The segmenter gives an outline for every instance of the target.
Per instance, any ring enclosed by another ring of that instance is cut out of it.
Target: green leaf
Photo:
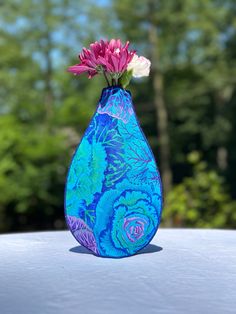
[[[132,70],[128,70],[130,71],[125,71],[122,75],[119,80],[119,84],[124,88],[126,88],[129,84],[132,77]]]

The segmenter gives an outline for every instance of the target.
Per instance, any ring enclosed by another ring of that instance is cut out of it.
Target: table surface
[[[79,245],[69,231],[51,232],[24,233],[0,235],[0,314],[67,314],[76,313],[83,314],[144,313],[148,314],[157,313],[211,313],[218,314],[236,313],[236,231],[216,230],[170,229],[160,229],[149,246],[144,249],[138,254],[128,258],[116,259],[96,257],[86,249]]]

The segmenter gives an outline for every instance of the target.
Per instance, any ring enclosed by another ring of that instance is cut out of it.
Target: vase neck
[[[108,114],[108,115],[121,120],[125,123],[127,123],[130,119],[134,112],[133,109],[132,101],[132,97],[130,92],[118,86],[113,86],[111,87],[105,88],[103,89],[101,97],[99,101],[97,112],[100,114]]]
[[[107,87],[102,90],[101,96],[99,101],[101,104],[105,102],[108,102],[109,100],[112,96],[121,98],[124,97],[131,102],[132,102],[132,97],[130,91],[126,90],[119,86],[110,86],[112,87]]]

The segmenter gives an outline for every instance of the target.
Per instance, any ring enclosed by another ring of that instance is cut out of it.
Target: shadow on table
[[[155,253],[160,251],[164,249],[163,248],[153,244],[150,244],[135,254],[135,255],[151,253]],[[77,246],[70,249],[69,250],[70,252],[84,254],[89,254],[94,255],[91,251],[82,246]]]

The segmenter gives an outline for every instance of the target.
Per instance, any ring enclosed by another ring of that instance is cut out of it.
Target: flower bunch
[[[67,71],[74,73],[75,75],[79,75],[83,73],[87,73],[89,78],[91,78],[97,74],[103,74],[107,82],[108,86],[115,85],[119,85],[123,87],[127,86],[132,76],[137,77],[148,76],[150,71],[150,66],[151,64],[149,60],[142,56],[137,55],[135,50],[129,50],[129,42],[127,42],[123,45],[120,39],[112,39],[108,41],[101,40],[97,42],[90,44],[89,49],[83,48],[82,52],[79,55],[80,63],[69,67]]]

